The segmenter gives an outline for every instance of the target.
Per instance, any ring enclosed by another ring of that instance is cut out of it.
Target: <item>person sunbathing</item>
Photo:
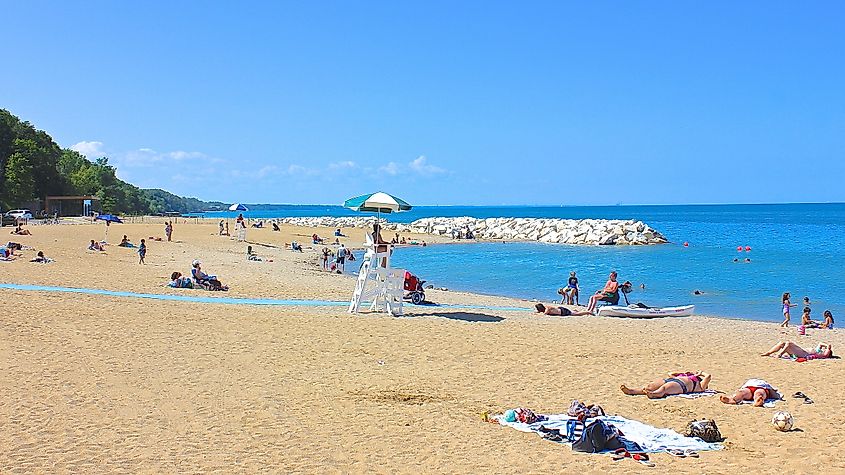
[[[767,352],[761,354],[761,356],[772,356],[779,358],[786,356],[792,358],[817,359],[822,359],[831,358],[833,355],[830,344],[820,343],[816,348],[811,351],[807,351],[796,344],[788,341],[781,341],[775,345]]]
[[[209,290],[220,291],[225,291],[229,290],[228,286],[223,285],[219,280],[216,275],[211,275],[207,274],[201,270],[201,262],[195,259],[192,263],[192,276],[196,283]]]
[[[671,395],[685,394],[702,392],[706,390],[711,380],[711,375],[702,371],[694,372],[682,372],[670,373],[668,378],[654,380],[641,389],[632,389],[623,384],[620,388],[622,392],[628,395],[645,395],[649,398],[656,399]]]
[[[535,305],[536,312],[551,316],[581,316],[592,315],[592,313],[588,311],[573,311],[565,307],[561,306],[547,306],[541,303]]]
[[[31,234],[30,230],[24,229],[19,225],[9,234],[18,235],[31,235]]]
[[[171,280],[167,285],[174,288],[193,288],[193,283],[191,279],[182,275],[179,271],[171,273]]]
[[[53,260],[49,258],[45,257],[43,251],[38,251],[36,257],[31,260],[30,262],[39,263],[49,263],[53,262]]]
[[[767,399],[780,399],[781,397],[777,390],[764,380],[756,379],[752,379],[748,381],[730,397],[725,395],[719,396],[722,403],[733,405],[739,404],[744,401],[753,401],[754,407],[762,407]]]
[[[88,245],[88,250],[101,251],[105,251],[103,245],[99,243],[94,240],[91,240],[89,246]]]

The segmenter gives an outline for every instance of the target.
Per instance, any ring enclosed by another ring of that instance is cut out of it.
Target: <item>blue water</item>
[[[776,204],[772,205],[700,205],[565,207],[415,207],[411,212],[389,215],[390,221],[409,222],[426,216],[444,216],[639,219],[664,233],[674,244],[643,247],[593,247],[519,243],[483,243],[396,249],[394,266],[408,269],[439,287],[523,298],[553,299],[557,288],[564,284],[569,271],[577,271],[582,287],[582,303],[596,289],[602,286],[610,270],[618,270],[621,280],[630,280],[638,287],[628,298],[653,305],[696,304],[698,313],[776,321],[782,320],[780,300],[782,292],[791,291],[793,303],[800,303],[804,296],[811,297],[814,319],[820,319],[823,309],[830,309],[836,316],[845,311],[845,292],[839,284],[840,270],[845,259],[845,204]],[[316,206],[280,206],[268,209],[250,211],[246,216],[264,218],[286,216],[354,216],[358,214],[340,207]],[[736,252],[736,246],[751,246],[752,252]],[[800,318],[800,308],[793,312],[793,323]],[[226,216],[232,213],[211,213],[207,216]],[[699,297],[692,294],[696,289],[704,292]],[[691,244],[687,249],[681,245],[686,240]],[[645,282],[646,290],[638,289]]]

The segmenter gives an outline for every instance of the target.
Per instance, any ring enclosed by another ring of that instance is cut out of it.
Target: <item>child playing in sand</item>
[[[790,299],[790,292],[785,292],[782,297],[782,299],[784,320],[780,326],[785,328],[789,326],[790,316],[790,308],[798,305],[796,304],[791,304]]]
[[[804,307],[802,315],[802,325],[806,328],[818,328],[820,325],[820,323],[812,320],[810,317],[811,310],[810,307]]]
[[[145,264],[144,260],[145,258],[147,247],[146,249],[145,239],[141,238],[140,243],[138,250],[139,258],[139,264]]]

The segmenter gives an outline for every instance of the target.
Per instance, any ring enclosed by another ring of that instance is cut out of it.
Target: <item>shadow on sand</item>
[[[409,317],[415,317],[430,316],[446,318],[456,320],[471,322],[476,322],[495,323],[504,320],[504,317],[496,316],[482,313],[462,311],[450,312],[443,311],[441,312],[431,312],[407,314],[404,316]]]

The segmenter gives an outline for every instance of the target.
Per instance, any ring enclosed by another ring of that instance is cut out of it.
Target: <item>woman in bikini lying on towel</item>
[[[720,401],[726,404],[736,405],[744,401],[753,401],[754,407],[762,407],[767,399],[780,399],[781,396],[775,388],[765,381],[760,379],[749,379],[742,387],[736,391],[734,395],[729,397],[725,395],[720,396]]]
[[[707,389],[712,375],[699,371],[695,373],[690,372],[670,373],[668,378],[654,380],[641,389],[632,389],[623,384],[620,389],[627,395],[645,395],[649,398],[656,399],[671,395],[694,393],[702,392]]]

